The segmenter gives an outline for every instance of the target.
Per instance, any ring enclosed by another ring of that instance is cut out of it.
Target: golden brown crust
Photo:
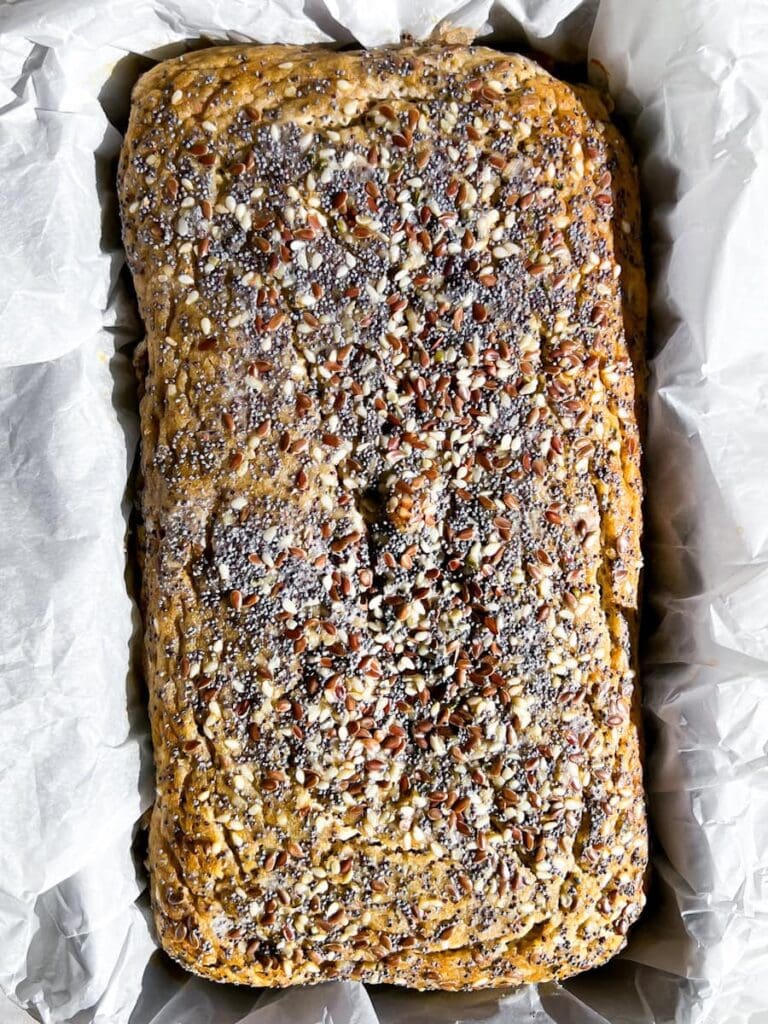
[[[345,977],[425,988],[469,988],[567,977],[613,956],[641,908],[647,856],[632,653],[640,555],[640,454],[635,406],[642,391],[645,305],[636,178],[627,150],[595,92],[560,83],[528,59],[480,48],[428,44],[361,54],[276,46],[208,49],[157,66],[137,86],[119,176],[125,243],[147,329],[147,368],[142,409],[146,661],[158,790],[150,836],[153,905],[162,946],[181,964],[214,980],[276,986]]]

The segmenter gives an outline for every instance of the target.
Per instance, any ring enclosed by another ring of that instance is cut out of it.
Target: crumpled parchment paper
[[[378,0],[371,4],[348,0],[21,0],[0,2],[0,663],[0,1020],[124,1024],[438,1024],[470,1020],[482,1024],[641,1024],[648,1022],[763,1024],[768,1018],[768,315],[768,8],[763,0],[503,0]],[[643,645],[643,682],[649,729],[647,781],[655,837],[655,889],[625,954],[606,968],[566,983],[503,993],[426,995],[340,983],[282,994],[220,988],[177,971],[156,949],[132,837],[153,793],[146,715],[135,672],[139,625],[126,572],[125,541],[138,422],[129,348],[140,335],[122,266],[113,174],[132,84],[142,69],[198,40],[386,43],[407,31],[422,37],[447,16],[498,45],[528,44],[560,58],[588,60],[591,77],[610,88],[641,163],[652,290],[650,421],[646,447],[648,635]]]

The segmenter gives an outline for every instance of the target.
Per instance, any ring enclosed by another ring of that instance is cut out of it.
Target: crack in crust
[[[597,93],[561,83],[526,58],[473,47],[420,44],[359,54],[280,46],[215,48],[160,64],[138,82],[119,172],[124,239],[148,335],[141,371],[145,657],[157,771],[157,797],[150,829],[152,900],[161,944],[182,965],[213,980],[273,986],[346,978],[456,990],[565,978],[617,953],[643,905],[647,850],[633,653],[640,563],[640,449],[636,419],[646,380],[642,354],[645,308],[636,176],[628,152]]]

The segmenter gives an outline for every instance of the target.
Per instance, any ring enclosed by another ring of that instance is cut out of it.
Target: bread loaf
[[[217,980],[271,987],[341,978],[453,990],[563,978],[603,962],[620,949],[643,904],[647,853],[633,652],[638,589],[641,487],[637,408],[642,397],[645,302],[636,176],[627,149],[596,92],[561,83],[528,58],[472,47],[425,44],[360,53],[272,45],[208,49],[162,63],[139,80],[118,174],[125,245],[147,331],[141,412],[145,659],[158,776],[150,839],[151,892],[158,935],[168,954],[192,971]]]

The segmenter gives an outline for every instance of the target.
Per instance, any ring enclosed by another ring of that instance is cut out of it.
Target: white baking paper
[[[0,814],[0,1024],[34,1019],[55,1024],[492,1024],[646,1024],[765,1024],[768,1018],[768,318],[768,4],[763,0],[468,0],[307,0],[0,0]],[[140,335],[123,267],[114,193],[115,162],[133,83],[141,69],[202,39],[379,44],[397,40],[402,30],[423,37],[445,16],[499,45],[529,45],[561,58],[587,60],[590,76],[610,88],[638,156],[643,176],[652,294],[650,418],[647,448],[647,634],[642,650],[649,738],[647,781],[655,839],[653,897],[623,956],[606,968],[567,983],[500,993],[427,995],[341,983],[281,994],[216,987],[181,972],[157,951],[148,917],[143,870],[130,845],[152,797],[152,768],[142,691],[134,671],[140,634],[125,555],[138,422],[129,348]]]

